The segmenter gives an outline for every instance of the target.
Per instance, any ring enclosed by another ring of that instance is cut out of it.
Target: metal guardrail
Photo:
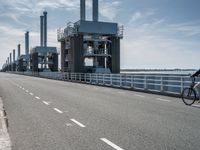
[[[189,87],[191,83],[191,80],[189,76],[177,75],[150,75],[128,74],[98,74],[76,73],[72,73],[50,72],[41,72],[37,73],[29,72],[15,72],[13,73],[34,76],[45,78],[60,80],[66,81],[79,82],[90,84],[106,86],[122,88],[127,89],[138,90],[154,92],[162,94],[167,94],[180,95],[180,94],[185,87]]]

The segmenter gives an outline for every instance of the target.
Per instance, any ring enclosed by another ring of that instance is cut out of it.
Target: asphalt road
[[[179,98],[175,98],[157,95],[136,92],[97,86],[60,81],[45,79],[10,74],[0,73],[0,96],[2,97],[7,114],[9,125],[9,133],[11,138],[13,150],[200,150],[200,105],[189,106],[185,106]]]

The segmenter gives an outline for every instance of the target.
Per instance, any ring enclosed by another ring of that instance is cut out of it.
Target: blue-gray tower
[[[123,28],[119,27],[117,23],[101,22],[99,20],[99,0],[92,0],[93,12],[93,21],[87,21],[86,18],[85,0],[80,0],[80,20],[74,23],[68,23],[67,27],[58,29],[58,41],[61,42],[61,70],[64,72],[85,72],[90,73],[88,72],[95,73],[120,73],[120,41],[123,37]]]

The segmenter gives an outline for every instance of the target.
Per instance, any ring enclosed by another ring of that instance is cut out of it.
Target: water
[[[123,73],[128,74],[149,74],[149,75],[153,74],[160,75],[158,74],[162,75],[164,74],[167,75],[185,75],[183,76],[188,75],[195,73],[197,71],[193,70],[188,70],[186,71],[121,71],[122,75]]]

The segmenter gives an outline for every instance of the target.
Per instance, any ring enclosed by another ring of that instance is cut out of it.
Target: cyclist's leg
[[[194,88],[197,95],[197,97],[199,100],[200,103],[200,97],[199,99],[200,95],[200,82],[199,82],[195,84]]]

